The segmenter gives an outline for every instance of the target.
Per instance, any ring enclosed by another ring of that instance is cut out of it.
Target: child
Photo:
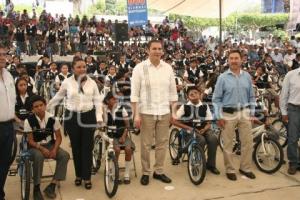
[[[16,103],[15,108],[16,118],[15,118],[17,123],[22,126],[22,125],[24,122],[24,121],[28,116],[31,109],[29,100],[32,95],[33,97],[33,94],[29,91],[28,90],[28,81],[26,80],[27,79],[23,77],[16,80],[16,95],[17,93],[16,99]]]
[[[55,81],[55,87],[57,91],[58,91],[61,85],[61,84],[65,79],[70,77],[71,76],[73,75],[69,72],[69,68],[68,64],[65,64],[65,63],[61,65],[60,72],[57,76],[56,74]]]
[[[30,152],[33,163],[33,171],[34,191],[33,195],[35,200],[42,200],[43,198],[40,190],[41,176],[42,176],[44,159],[56,159],[56,167],[53,179],[49,185],[45,188],[44,192],[48,198],[56,198],[55,188],[59,181],[65,180],[66,176],[67,168],[68,161],[70,157],[69,153],[63,150],[60,146],[62,139],[60,130],[61,126],[59,122],[46,111],[46,102],[44,98],[37,95],[33,95],[30,100],[30,103],[33,114],[26,119],[24,123],[24,132],[30,132],[28,137],[28,141],[30,148]]]
[[[112,136],[114,140],[114,148],[117,160],[118,160],[120,152],[120,150],[125,150],[125,167],[124,180],[124,184],[130,184],[130,163],[134,147],[134,144],[128,136],[128,129],[129,125],[128,118],[128,114],[126,110],[123,106],[118,105],[117,101],[118,100],[114,97],[112,92],[108,92],[105,98],[104,99],[104,103],[107,107],[105,114],[104,119],[108,127],[112,127],[116,129]]]
[[[208,105],[202,103],[200,99],[201,97],[201,93],[196,86],[193,86],[188,88],[187,92],[188,102],[179,108],[176,113],[176,119],[172,120],[172,124],[187,131],[192,131],[192,120],[195,119],[208,120],[212,120],[212,115],[208,106]],[[200,126],[201,127],[197,127],[197,138],[201,146],[207,145],[208,149],[208,155],[206,167],[210,171],[215,174],[220,174],[219,170],[216,167],[216,153],[218,142],[216,136],[212,133],[211,128],[211,123],[207,122]],[[178,160],[173,164],[178,164],[181,154],[178,153]],[[183,138],[187,140],[192,136],[190,134],[187,138]],[[182,120],[183,122],[177,121]]]
[[[116,71],[116,67],[113,65],[112,64],[109,68],[108,74],[106,75],[105,79],[105,83],[107,83],[111,86],[115,83],[116,79],[115,81]]]

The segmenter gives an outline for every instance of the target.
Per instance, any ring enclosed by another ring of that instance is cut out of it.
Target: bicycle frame
[[[20,160],[18,164],[18,172],[20,176],[22,176],[23,168],[25,166],[23,166],[25,162],[25,160],[29,159],[30,161],[30,157],[31,155],[28,150],[28,146],[27,133],[23,133],[23,135],[21,141],[21,146],[19,155],[20,159]],[[31,164],[31,161],[30,162]]]

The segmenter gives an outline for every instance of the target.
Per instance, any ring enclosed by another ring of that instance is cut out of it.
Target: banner
[[[128,19],[128,23],[129,27],[140,26],[146,25],[148,20],[147,4],[146,0],[127,0],[127,7]]]

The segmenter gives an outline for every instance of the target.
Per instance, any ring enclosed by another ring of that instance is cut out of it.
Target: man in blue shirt
[[[288,124],[288,134],[287,156],[289,161],[288,174],[292,175],[296,174],[299,160],[298,142],[300,138],[300,88],[299,84],[300,78],[300,67],[287,73],[284,79],[280,99],[280,106],[282,114],[282,118],[285,123]]]
[[[224,143],[224,160],[226,171],[226,175],[229,180],[235,180],[237,179],[234,166],[232,153],[233,141],[235,134],[235,128],[238,128],[242,145],[241,150],[241,154],[240,173],[254,180],[255,176],[251,171],[252,153],[252,147],[253,139],[251,133],[251,126],[252,116],[254,116],[255,100],[252,84],[251,76],[245,71],[241,69],[242,62],[241,53],[239,50],[230,50],[228,61],[229,63],[229,69],[218,78],[212,100],[215,111],[215,115],[218,121],[218,125],[223,129],[222,136]]]

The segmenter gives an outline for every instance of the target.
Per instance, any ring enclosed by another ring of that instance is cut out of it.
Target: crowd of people
[[[5,35],[1,34],[1,41],[6,41],[5,46],[0,46],[0,67],[1,72],[0,91],[3,101],[0,106],[0,144],[3,148],[0,152],[0,176],[0,200],[4,199],[4,185],[9,167],[8,163],[13,137],[13,122],[24,124],[24,130],[33,133],[29,136],[34,172],[34,200],[43,199],[40,189],[40,180],[44,158],[54,158],[58,163],[54,178],[44,191],[48,197],[55,198],[55,188],[58,182],[65,179],[69,154],[60,147],[61,139],[61,124],[53,115],[48,112],[64,101],[66,119],[63,123],[64,130],[70,137],[76,178],[74,182],[77,187],[83,184],[87,190],[92,188],[91,176],[92,172],[92,152],[95,126],[104,123],[109,126],[116,126],[117,130],[114,136],[114,148],[118,156],[121,145],[126,147],[124,183],[130,184],[130,163],[134,143],[128,137],[128,128],[132,125],[141,130],[141,156],[142,170],[141,185],[148,185],[152,170],[150,166],[150,148],[155,143],[155,161],[153,178],[169,184],[172,180],[165,173],[164,168],[170,123],[190,131],[192,125],[188,122],[182,123],[181,118],[194,118],[199,116],[208,120],[216,119],[223,130],[224,140],[224,161],[228,180],[237,180],[232,160],[232,140],[235,128],[240,129],[242,143],[240,173],[252,179],[256,177],[251,168],[251,160],[252,140],[250,131],[253,121],[262,120],[255,117],[258,112],[268,115],[274,112],[282,112],[283,119],[288,125],[288,144],[289,174],[295,174],[299,160],[297,145],[299,138],[299,88],[300,38],[293,37],[285,41],[271,35],[254,44],[235,40],[229,37],[219,45],[215,37],[194,41],[186,35],[186,31],[181,20],[177,20],[173,29],[167,17],[161,25],[153,26],[149,22],[145,29],[135,28],[129,30],[133,35],[155,38],[146,43],[135,41],[131,43],[113,43],[109,39],[115,31],[111,21],[101,21],[82,19],[60,16],[53,17],[45,12],[30,19],[25,10],[20,16],[13,12],[4,17],[2,13],[0,19],[1,31],[8,30]],[[216,175],[221,174],[216,165],[216,151],[218,144],[216,137],[211,131],[211,123],[199,127],[198,139],[200,144],[208,146],[207,169]],[[28,55],[42,54],[34,69],[30,69],[20,60],[19,53],[27,51]],[[259,107],[258,97],[255,92],[257,88],[266,90],[269,97],[270,108]],[[62,56],[73,52],[73,63],[55,63],[50,56],[58,52]],[[51,130],[41,135],[35,129]],[[92,54],[95,50],[103,53],[95,58]],[[50,89],[50,96],[46,94],[44,85]],[[90,52],[90,44],[94,41],[94,48]],[[279,78],[286,75],[282,85]],[[73,50],[66,48],[69,43]],[[16,48],[12,45],[16,42]]]
[[[103,17],[100,21],[94,16],[89,19],[86,15],[81,20],[78,15],[74,17],[71,16],[67,17],[62,14],[53,16],[45,10],[38,16],[33,8],[31,17],[26,9],[22,13],[12,10],[6,13],[0,10],[0,39],[17,52],[18,55],[23,54],[34,55],[38,54],[41,55],[45,53],[64,56],[68,54],[72,54],[76,51],[80,51],[83,53],[87,53],[91,54],[105,50],[109,50],[113,49],[114,42],[111,41],[117,39],[115,33],[115,24],[122,23],[127,24],[126,20],[120,22],[117,20],[113,21],[109,19],[105,20]],[[161,24],[153,24],[149,21],[144,27],[131,27],[128,31],[129,40],[135,41],[148,40],[154,37],[158,37],[174,41],[176,41],[182,36],[186,36],[187,30],[180,19],[176,21],[176,26],[171,26],[167,17],[166,17]]]

